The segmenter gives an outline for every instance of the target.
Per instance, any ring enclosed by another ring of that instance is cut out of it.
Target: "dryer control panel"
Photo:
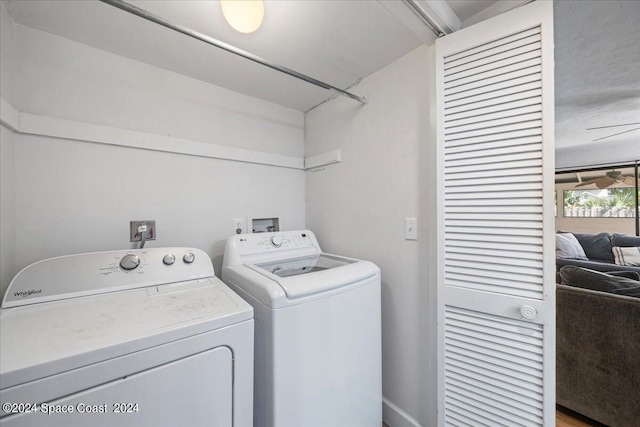
[[[18,306],[117,291],[213,277],[214,271],[211,260],[207,254],[200,249],[180,247],[151,248],[132,250],[89,253],[52,258],[37,262],[23,269],[11,282],[2,301],[2,308]]]
[[[299,231],[283,231],[268,233],[241,234],[230,237],[226,243],[223,267],[226,266],[265,261],[284,258],[290,258],[308,256],[322,253],[314,234],[310,231],[306,230]]]

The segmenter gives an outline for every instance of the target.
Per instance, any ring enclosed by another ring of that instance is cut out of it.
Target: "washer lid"
[[[347,258],[326,254],[316,256],[274,261],[246,266],[275,281],[284,291],[288,299],[293,299],[305,297],[356,284],[379,274],[379,268],[370,262]]]
[[[320,255],[291,259],[279,260],[268,262],[255,264],[256,266],[280,277],[287,277],[294,276],[321,271],[339,267],[356,262],[355,260],[322,254]]]
[[[254,318],[252,308],[218,279],[214,277],[204,279],[68,299],[5,309],[0,309],[0,366],[1,388],[5,388],[141,350],[221,328]]]

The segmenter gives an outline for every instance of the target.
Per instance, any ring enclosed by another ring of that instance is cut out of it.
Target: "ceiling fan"
[[[588,131],[604,129],[621,127],[630,128],[619,132],[614,130],[614,133],[592,140],[595,142],[607,139],[616,136],[640,130],[640,127],[636,126],[640,124],[640,123],[623,123],[625,124],[620,124],[605,126],[593,127],[585,129]]]
[[[603,176],[598,177],[578,184],[574,187],[581,187],[593,184],[595,184],[597,188],[603,189],[607,188],[611,186],[635,186],[634,178],[631,176],[623,176],[621,171],[613,170],[609,171]]]

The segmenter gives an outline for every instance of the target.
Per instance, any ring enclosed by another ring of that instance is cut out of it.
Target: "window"
[[[615,188],[591,190],[585,190],[579,189],[563,191],[563,217],[569,217],[613,218],[635,218],[635,198],[636,192],[634,187],[623,187],[621,188]]]
[[[640,235],[640,215],[637,214],[640,203],[640,159],[637,164],[623,164],[597,168],[557,172],[555,176],[556,184],[556,197],[557,209],[556,226],[558,230],[563,230],[587,233],[597,232],[622,233],[630,235]]]

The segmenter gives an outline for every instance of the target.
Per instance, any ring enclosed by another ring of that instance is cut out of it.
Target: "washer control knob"
[[[163,263],[166,265],[171,265],[175,263],[175,256],[172,254],[166,254],[163,258]]]
[[[188,264],[193,263],[195,259],[195,256],[193,252],[187,252],[183,257],[183,261]]]
[[[272,245],[273,246],[277,248],[282,246],[282,242],[281,238],[277,236],[274,236],[270,238],[270,242]]]
[[[140,263],[140,260],[138,256],[134,254],[126,254],[120,261],[120,267],[125,270],[132,270],[138,267]]]

